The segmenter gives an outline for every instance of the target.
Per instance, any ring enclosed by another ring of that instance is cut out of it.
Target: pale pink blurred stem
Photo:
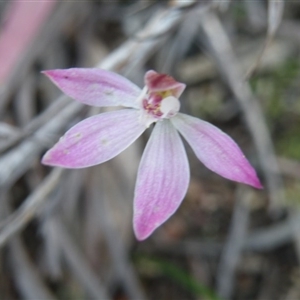
[[[10,2],[6,12],[2,20],[0,30],[0,84],[4,83],[11,71],[30,44],[38,34],[43,25],[47,20],[57,1],[56,0],[38,1],[15,0]]]

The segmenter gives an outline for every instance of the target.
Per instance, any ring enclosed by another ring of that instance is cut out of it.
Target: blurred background
[[[131,300],[154,299],[173,299],[300,300],[300,211],[300,51],[300,4],[296,1],[256,0],[144,1],[11,1],[0,2],[0,300],[93,299]],[[45,167],[39,162],[42,156],[66,130],[83,118],[104,111],[79,104],[65,96],[40,72],[44,70],[71,67],[99,67],[120,73],[142,87],[144,73],[150,69],[169,74],[188,86],[181,98],[181,111],[213,123],[231,136],[238,144],[257,171],[265,188],[259,191],[225,179],[208,170],[198,161],[190,148],[186,146],[191,168],[191,179],[188,193],[178,211],[146,241],[138,242],[133,235],[132,222],[133,192],[139,161],[151,129],[121,155],[99,166],[78,170]]]

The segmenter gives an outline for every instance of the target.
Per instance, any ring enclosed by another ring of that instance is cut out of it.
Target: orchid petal
[[[136,101],[141,92],[141,89],[127,79],[115,73],[100,69],[94,68],[74,68],[70,69],[61,69],[45,71],[43,73],[49,77],[54,84],[58,86],[65,94],[78,101],[88,105],[100,107],[111,106],[120,106],[137,108],[138,103]]]
[[[135,190],[134,209],[134,228],[137,239],[142,240],[148,237],[153,231],[170,217],[177,209],[181,203],[187,191],[189,180],[189,166],[186,154],[181,138],[168,119],[156,124],[143,154],[139,168]]]
[[[42,160],[42,164],[71,168],[81,168],[96,165],[104,162],[114,157],[124,150],[129,146],[142,134],[146,127],[139,122],[139,114],[137,110],[131,109],[125,109],[116,111],[104,113],[85,119],[70,129],[58,142],[58,143],[45,154]]]
[[[162,92],[166,91],[171,90],[174,97],[179,98],[186,86],[185,84],[178,82],[172,77],[166,74],[161,74],[156,72],[152,70],[149,70],[145,75],[145,84],[151,92]]]
[[[243,154],[235,142],[227,135],[216,127],[202,120],[180,113],[171,119],[173,124],[185,138],[192,148],[198,158],[206,167],[220,175],[231,180],[244,183],[259,188],[263,188],[257,176],[255,171]]]

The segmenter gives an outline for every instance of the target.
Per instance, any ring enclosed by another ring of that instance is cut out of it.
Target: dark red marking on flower
[[[150,78],[151,84],[153,87],[157,87],[161,85],[161,83],[165,83],[165,81],[170,79],[170,77],[168,75],[164,74],[158,74],[155,76],[152,77],[154,78]]]
[[[170,76],[166,74],[160,74],[152,70],[151,70],[146,73],[145,78],[145,83],[149,90],[152,91],[165,91],[170,90],[178,86],[178,82],[176,81]]]
[[[171,92],[172,95],[177,98],[179,97],[185,88],[185,84],[178,82],[172,77],[166,74],[160,74],[152,70],[149,70],[145,75],[145,84],[150,92]]]
[[[151,93],[148,97],[143,100],[143,108],[149,113],[154,116],[159,117],[163,115],[163,114],[160,110],[161,103],[162,99],[163,99],[161,95],[155,93]]]

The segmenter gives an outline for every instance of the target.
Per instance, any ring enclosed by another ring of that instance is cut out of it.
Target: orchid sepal
[[[77,124],[67,131],[63,137],[46,153],[42,159],[42,163],[46,165],[56,166],[68,168],[83,168],[96,165],[104,162],[114,157],[127,148],[145,131],[146,127],[138,121],[138,110],[123,109],[123,110],[114,111],[100,114],[86,119]]]
[[[117,106],[132,107],[137,108],[136,98],[140,95],[141,91],[135,84],[122,76],[112,72],[96,68],[89,69],[89,68],[73,68],[69,69],[60,69],[43,71],[42,73],[46,75],[51,81],[67,95],[76,100],[87,105],[99,107]]]
[[[236,143],[225,133],[213,125],[207,122],[194,117],[180,113],[175,117],[171,119],[172,123],[183,136],[194,151],[199,160],[208,168],[214,172],[228,179],[250,185],[261,190],[262,186],[253,167],[250,164]]]

